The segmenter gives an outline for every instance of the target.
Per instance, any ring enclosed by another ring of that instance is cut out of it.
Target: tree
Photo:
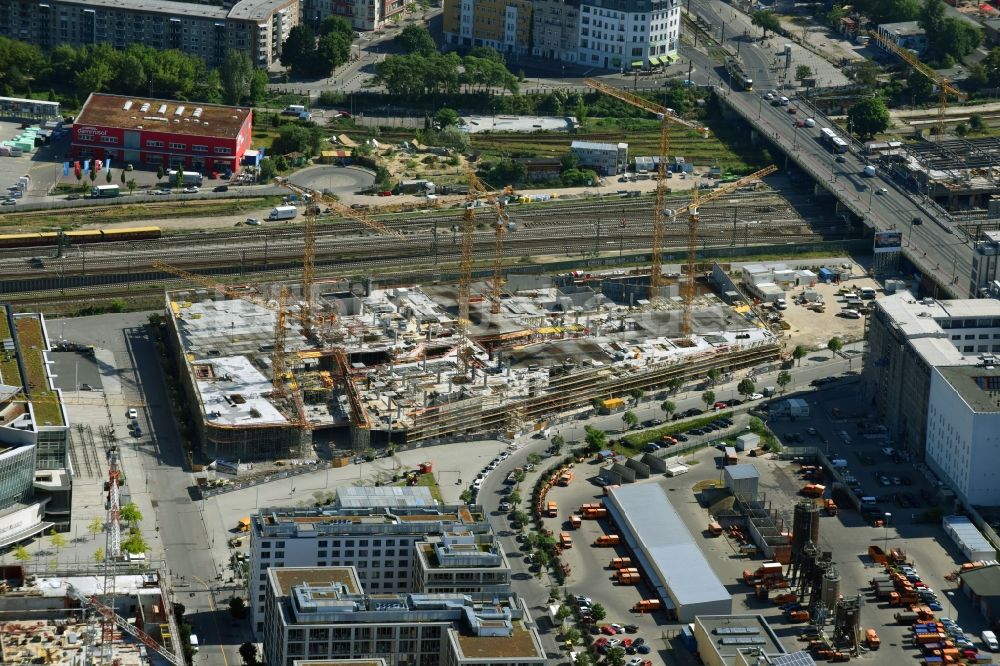
[[[292,70],[292,73],[297,75],[309,70],[313,65],[316,52],[316,38],[312,29],[307,24],[300,24],[291,28],[283,45],[280,60],[282,65]]]
[[[857,65],[853,71],[855,80],[859,83],[870,88],[877,86],[878,82],[878,77],[881,71],[879,67],[875,62],[866,59]]]
[[[644,390],[637,388],[633,388],[629,393],[630,397],[632,397],[634,404],[638,405],[644,395]]]
[[[258,654],[258,649],[254,643],[247,641],[239,647],[239,653],[243,661],[244,666],[257,666],[260,664]]]
[[[425,27],[411,24],[403,29],[398,38],[400,44],[407,53],[413,54],[413,53],[425,55],[437,52],[437,47],[433,38]]]
[[[585,441],[587,445],[587,452],[594,453],[604,449],[607,445],[607,437],[605,431],[589,426],[585,426]]]
[[[746,398],[753,394],[756,388],[754,382],[748,378],[743,378],[739,383],[737,387],[738,392]]]
[[[974,113],[970,115],[969,122],[970,129],[973,131],[978,132],[982,131],[984,128],[984,123],[983,116],[978,113]]]
[[[890,126],[890,114],[883,101],[880,97],[863,98],[848,109],[848,122],[854,133],[863,139],[869,139],[876,134],[884,131]]]
[[[128,189],[131,196],[138,185],[135,179],[130,179],[126,182],[126,186]]]
[[[601,398],[593,398],[591,401],[591,405],[593,409],[598,410],[602,410],[604,402]]]
[[[844,345],[843,341],[838,337],[833,337],[828,341],[827,346],[828,349],[835,354],[839,354],[842,349],[843,349]]]
[[[125,169],[121,169],[120,172],[120,181],[123,186],[124,184],[125,186],[127,177]]]
[[[558,434],[553,436],[550,441],[553,451],[557,454],[559,453],[565,444],[565,440],[563,436]]]
[[[577,628],[573,627],[569,627],[562,632],[563,639],[568,642],[572,644],[576,644],[580,640],[581,636],[581,632]],[[559,609],[565,608],[565,605]]]
[[[270,183],[277,174],[277,170],[274,161],[270,157],[266,157],[260,160],[258,178],[259,176],[259,182],[264,183]]]
[[[795,74],[795,79],[801,82],[812,77],[813,73],[812,69],[807,65],[800,65],[796,67]]]
[[[254,69],[251,76],[249,96],[249,103],[252,105],[257,105],[263,102],[267,96],[267,87],[269,83],[269,79],[266,71],[258,69]]]
[[[783,370],[777,375],[776,382],[783,392],[787,385],[791,383],[792,378],[789,372],[785,370]]]
[[[606,656],[606,663],[610,666],[625,666],[626,660],[626,653],[625,649],[619,646],[609,649]]]
[[[792,355],[794,359],[798,361],[798,365],[801,366],[801,359],[807,356],[808,352],[806,348],[802,345],[797,345],[793,350]]]
[[[105,169],[106,175],[106,183],[110,184],[112,182],[113,178],[110,169]]]
[[[92,168],[89,172],[89,178],[92,184],[96,181],[97,174],[96,170]]]
[[[173,176],[173,185],[175,188],[179,188],[183,187],[184,181],[184,173],[183,168],[179,164]]]
[[[576,656],[575,662],[575,666],[592,666],[592,659],[586,652],[582,652]]]
[[[624,412],[622,418],[625,425],[630,429],[637,425],[639,421],[638,417],[633,411],[629,410]]]
[[[556,614],[557,619],[564,620],[572,615],[573,612],[571,608],[568,604],[562,604],[557,611]]]
[[[133,502],[129,502],[122,506],[119,514],[121,519],[131,524],[134,524],[142,521],[143,517],[137,505]]]
[[[664,400],[660,405],[660,409],[664,412],[665,418],[669,419],[674,412],[676,411],[676,407],[675,403],[669,400]]]
[[[509,492],[507,496],[507,501],[513,505],[517,505],[521,503],[522,499],[520,492],[515,489]]]
[[[333,33],[340,33],[350,38],[354,38],[354,31],[351,25],[345,18],[338,16],[331,15],[324,18],[320,24],[317,32],[321,36]]]
[[[163,179],[165,175],[164,167],[161,164],[157,169],[157,177],[158,181]]]
[[[541,461],[541,456],[536,453],[530,453],[527,458],[527,462],[532,465],[538,465]]]
[[[234,596],[230,598],[228,605],[229,610],[233,618],[238,619],[243,619],[247,613],[247,606],[245,601],[240,597]]]
[[[522,529],[526,525],[527,525],[530,519],[527,513],[521,510],[515,510],[510,515],[512,525],[517,529]]]
[[[442,107],[435,113],[434,118],[435,122],[442,128],[454,126],[458,125],[460,118],[458,113],[453,109],[446,107]]]
[[[121,548],[124,552],[135,554],[143,553],[150,550],[148,543],[144,539],[138,530],[132,530],[127,538],[122,541]]]
[[[674,377],[669,381],[668,386],[671,393],[675,394],[682,388],[684,384],[684,380],[679,377]]]
[[[706,407],[712,407],[716,401],[716,396],[715,392],[711,390],[706,390],[708,391],[703,392],[701,396],[702,401],[705,403]]]
[[[20,562],[25,562],[31,558],[31,556],[27,550],[23,545],[18,545],[14,550],[14,559]]]
[[[606,610],[601,603],[594,603],[591,607],[591,616],[595,622],[600,622],[607,618],[607,614]]]
[[[776,33],[780,30],[780,22],[776,15],[772,12],[767,10],[759,10],[752,13],[752,24],[763,29],[763,36],[766,37],[769,30]]]
[[[551,556],[548,550],[544,549],[538,549],[532,554],[533,563],[542,569],[547,568],[551,562]]]
[[[223,101],[230,105],[240,105],[250,94],[250,85],[254,69],[252,62],[246,52],[230,49],[227,53],[224,61],[219,70]]]
[[[931,99],[933,95],[933,87],[932,83],[925,75],[918,71],[914,70],[907,75],[907,89],[911,97],[911,101],[915,103]]]
[[[309,71],[318,76],[329,76],[331,71],[349,61],[351,48],[351,39],[340,32],[333,32],[319,38],[312,66]]]
[[[93,553],[92,557],[95,562],[99,564],[105,561],[106,555],[105,551],[102,547],[98,547]]]
[[[50,541],[53,547],[55,547],[57,551],[66,546],[68,542],[67,538],[62,534],[52,529],[49,533]]]
[[[721,375],[720,369],[716,368],[711,368],[707,373],[707,377],[709,381],[712,386],[716,385]]]

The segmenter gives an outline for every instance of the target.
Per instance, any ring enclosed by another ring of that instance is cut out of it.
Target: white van
[[[985,630],[981,633],[981,637],[987,648],[992,652],[1000,651],[1000,644],[997,639],[996,635],[993,631]]]
[[[861,299],[871,300],[876,298],[876,289],[869,287],[862,287],[860,290],[859,295]]]
[[[198,637],[195,633],[190,634],[189,642],[194,653],[198,653],[200,647]]]

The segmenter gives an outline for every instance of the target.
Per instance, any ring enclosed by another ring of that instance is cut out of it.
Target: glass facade
[[[61,470],[67,468],[67,445],[68,429],[63,428],[55,430],[39,430],[37,437],[37,458],[36,465],[38,470]]]
[[[33,491],[33,478],[35,449],[33,445],[12,448],[0,454],[0,511],[4,511],[18,503],[24,503],[31,500]]]

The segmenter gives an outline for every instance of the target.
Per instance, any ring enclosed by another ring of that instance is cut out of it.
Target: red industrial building
[[[219,105],[151,99],[91,93],[73,125],[72,150],[74,158],[110,160],[113,167],[129,164],[154,169],[162,165],[165,169],[180,167],[201,173],[236,171],[251,143],[252,109]]]

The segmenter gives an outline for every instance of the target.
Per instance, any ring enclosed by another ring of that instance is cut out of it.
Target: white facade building
[[[584,141],[572,141],[571,146],[571,153],[576,156],[581,167],[594,169],[601,175],[607,176],[625,172],[628,164],[628,143],[613,144]]]
[[[947,482],[962,501],[977,506],[1000,506],[1000,458],[996,454],[1000,444],[1000,371],[993,364],[996,360],[987,360],[984,364],[940,367],[932,368],[928,413],[926,451],[928,464]]]
[[[660,58],[664,57],[669,61],[677,53],[681,18],[680,3],[676,0],[653,0],[626,2],[615,0],[589,0],[580,4],[579,17],[578,62],[582,65],[589,65],[609,69],[625,69],[660,64]]]

